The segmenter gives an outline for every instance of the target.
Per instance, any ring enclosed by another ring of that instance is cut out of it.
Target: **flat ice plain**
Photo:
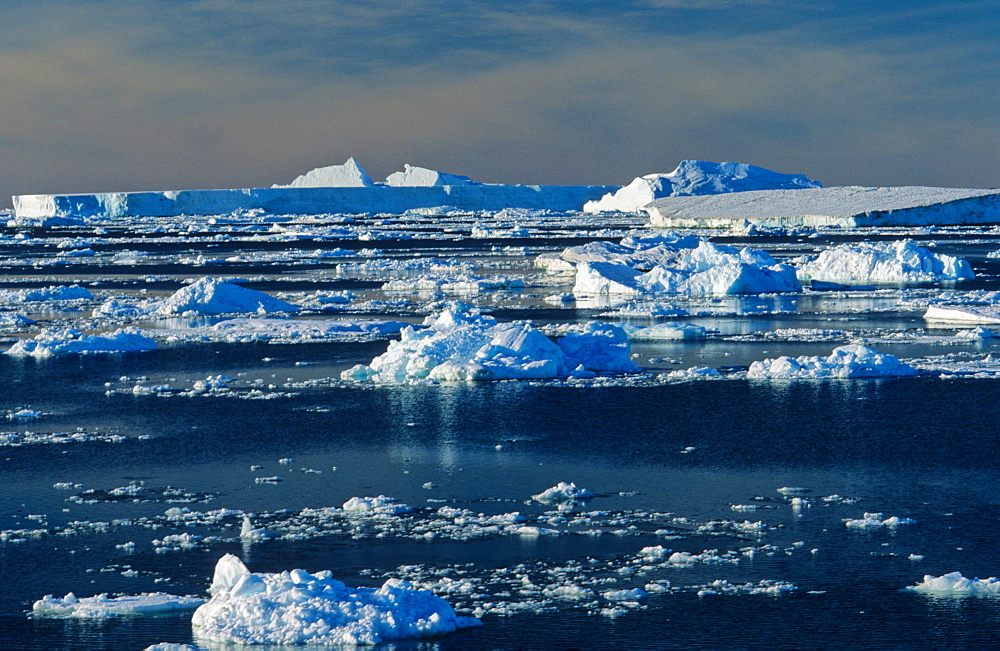
[[[279,214],[253,208],[205,216],[95,214],[31,219],[9,214],[0,239],[0,361],[7,387],[0,400],[0,563],[7,569],[0,599],[0,627],[10,648],[227,648],[236,644],[391,644],[399,648],[901,646],[990,646],[1000,620],[996,558],[996,398],[1000,375],[1000,227],[988,224],[876,228],[754,224],[735,218],[724,229],[651,229],[646,213],[521,209],[419,209],[397,212]],[[290,185],[338,182],[355,187],[476,187],[472,180],[410,166],[376,186],[355,161],[305,174]],[[744,167],[688,162],[673,173],[641,177],[673,192],[705,187],[727,192],[723,175],[765,174]],[[774,192],[814,192],[814,181],[788,174],[799,189]]]

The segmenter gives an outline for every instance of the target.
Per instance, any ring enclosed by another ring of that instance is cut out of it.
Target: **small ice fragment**
[[[787,496],[799,496],[811,493],[813,489],[809,488],[801,487],[792,487],[786,486],[776,489],[781,494]]]

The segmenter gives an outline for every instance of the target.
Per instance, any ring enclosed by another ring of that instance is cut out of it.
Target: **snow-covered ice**
[[[532,496],[534,500],[544,503],[552,503],[566,501],[583,500],[591,498],[594,496],[592,492],[585,488],[579,487],[574,483],[570,482],[560,482],[556,485],[538,494]]]
[[[910,591],[935,595],[964,596],[984,596],[993,597],[1000,596],[1000,578],[990,577],[985,579],[971,578],[966,578],[959,572],[953,572],[939,576],[925,575],[920,583],[905,588]]]
[[[405,581],[390,578],[379,588],[350,588],[333,578],[330,571],[310,573],[300,569],[271,574],[250,572],[239,558],[227,553],[218,562],[210,589],[211,599],[196,610],[192,619],[197,639],[243,644],[278,644],[369,645],[441,635],[481,624],[476,618],[458,616],[446,601],[426,590],[415,589]]]
[[[758,379],[812,379],[835,378],[867,378],[909,376],[916,375],[918,371],[889,354],[879,353],[873,349],[856,343],[835,348],[829,356],[800,356],[796,358],[785,356],[753,362],[749,368],[747,377]]]
[[[137,328],[128,328],[120,329],[106,335],[87,334],[72,328],[48,328],[32,339],[19,340],[5,353],[12,356],[29,356],[39,358],[70,354],[90,355],[95,354],[109,354],[147,351],[157,349],[155,341],[145,336]]]
[[[371,186],[375,184],[368,174],[352,156],[344,163],[340,165],[333,165],[316,168],[299,176],[287,185],[274,185],[275,188],[340,187],[356,187]]]
[[[274,298],[267,294],[218,279],[210,277],[204,277],[182,288],[156,306],[154,313],[161,316],[193,314],[265,313],[294,312],[299,309],[290,303]]]
[[[937,304],[939,305],[929,305],[924,315],[925,320],[932,322],[967,324],[1000,324],[1000,305],[965,305]]]

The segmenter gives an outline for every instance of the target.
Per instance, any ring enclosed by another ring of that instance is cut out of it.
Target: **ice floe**
[[[441,635],[481,624],[478,619],[458,616],[447,602],[428,591],[416,589],[404,581],[389,578],[381,588],[349,588],[326,571],[311,573],[298,569],[274,574],[251,573],[237,557],[227,554],[218,561],[210,591],[212,598],[195,611],[192,621],[197,639],[246,644],[373,644]]]
[[[193,611],[206,602],[201,598],[172,595],[164,593],[152,593],[115,597],[109,597],[106,593],[90,597],[77,598],[72,592],[61,598],[48,595],[33,603],[32,612],[35,617],[93,619],[124,616],[159,615],[181,613]]]
[[[812,379],[835,378],[866,378],[911,376],[919,373],[916,369],[891,355],[878,352],[871,348],[857,344],[850,344],[835,348],[829,356],[802,356],[794,358],[786,356],[754,362],[750,365],[747,376],[756,379]]]
[[[932,305],[928,306],[923,318],[928,321],[933,322],[965,324],[1000,324],[1000,305],[945,305]]]
[[[905,588],[910,591],[935,595],[962,596],[984,596],[993,597],[1000,596],[1000,578],[990,577],[985,579],[971,578],[966,578],[959,572],[953,572],[939,576],[925,575],[921,583]]]
[[[27,356],[42,358],[70,354],[89,355],[149,351],[157,348],[155,341],[145,336],[137,328],[128,328],[120,329],[106,335],[86,334],[73,328],[48,328],[32,339],[19,340],[5,353],[12,356]]]
[[[859,519],[850,519],[845,521],[845,527],[856,529],[871,529],[888,528],[893,529],[903,525],[913,524],[917,521],[909,518],[901,518],[897,516],[893,516],[886,518],[883,513],[874,512],[870,513],[865,513],[863,517]]]
[[[296,306],[264,293],[211,277],[204,277],[182,288],[156,306],[152,313],[162,316],[192,314],[267,313],[299,311]]]
[[[975,274],[967,261],[950,255],[934,253],[910,240],[892,242],[864,242],[840,245],[823,251],[816,258],[797,267],[797,274],[800,280],[843,282],[892,283],[921,283],[972,279]]]
[[[593,493],[585,488],[579,487],[574,483],[560,482],[556,485],[538,494],[532,496],[534,500],[544,503],[552,503],[568,501],[585,500],[594,497]]]

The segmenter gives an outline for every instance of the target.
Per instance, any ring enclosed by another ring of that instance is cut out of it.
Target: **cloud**
[[[19,193],[264,185],[288,180],[307,169],[357,156],[377,178],[413,162],[490,181],[562,183],[625,183],[637,174],[670,170],[681,159],[737,160],[810,175],[827,183],[1000,185],[993,146],[997,139],[997,21],[981,2],[899,13],[858,2],[855,16],[819,2],[754,6],[717,0],[696,3],[634,2],[615,7],[599,2],[335,2],[209,0],[202,2],[98,2],[14,3],[1,41],[0,150],[5,161],[0,193]]]

